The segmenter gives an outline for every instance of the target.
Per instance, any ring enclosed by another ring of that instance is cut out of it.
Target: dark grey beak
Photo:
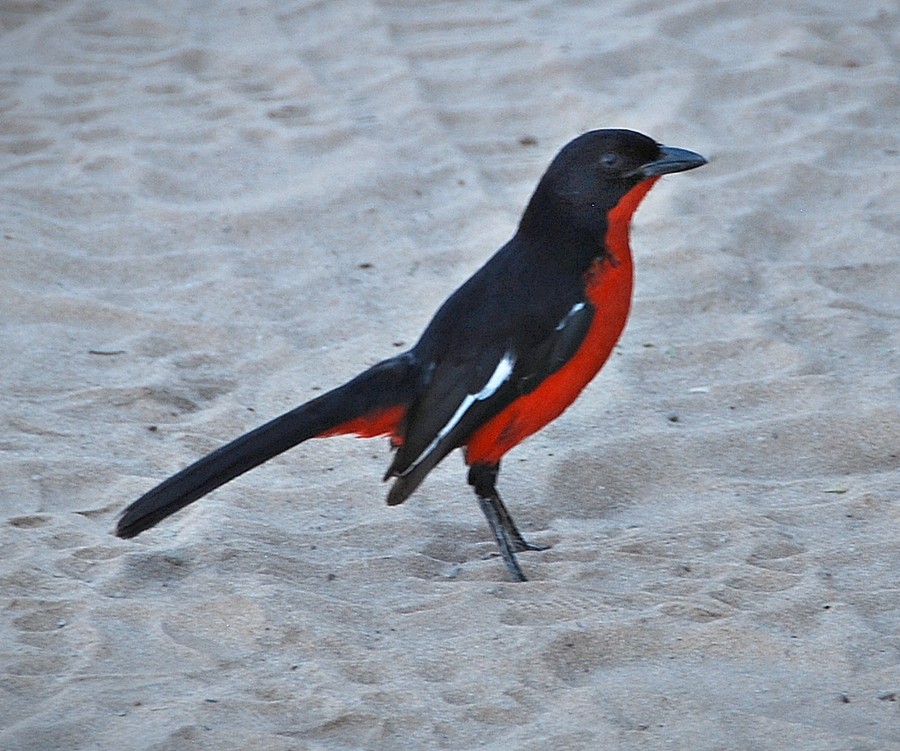
[[[640,175],[646,178],[690,170],[704,165],[708,162],[703,156],[688,150],[674,147],[660,146],[660,158],[650,162],[635,170],[635,175]]]

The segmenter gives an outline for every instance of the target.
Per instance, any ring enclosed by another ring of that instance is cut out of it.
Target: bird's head
[[[556,156],[542,178],[523,217],[523,223],[534,222],[539,225],[551,222],[559,232],[561,223],[571,223],[573,227],[592,226],[599,222],[638,184],[667,174],[689,170],[706,164],[707,160],[696,152],[662,145],[650,138],[634,131],[618,129],[602,129],[588,132],[569,142]]]

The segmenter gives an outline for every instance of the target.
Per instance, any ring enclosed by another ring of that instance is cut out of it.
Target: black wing
[[[478,274],[442,307],[416,347],[426,361],[422,370],[425,378],[420,395],[407,414],[403,441],[385,477],[398,477],[389,494],[388,504],[400,503],[408,497],[426,476],[449,452],[465,443],[474,431],[523,394],[529,393],[571,358],[585,338],[595,310],[585,298],[581,284],[560,285],[545,277],[539,290],[527,290],[509,283],[508,274]],[[487,266],[482,271],[498,271]]]

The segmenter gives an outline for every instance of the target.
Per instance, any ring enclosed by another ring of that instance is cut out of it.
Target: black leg
[[[512,578],[517,581],[528,581],[519,565],[511,544],[493,505],[490,500],[479,496],[479,503],[495,538],[502,557]]]
[[[525,540],[516,526],[508,510],[497,492],[494,490],[494,494],[488,499],[492,504],[507,535],[513,548],[517,552],[521,552],[530,550],[535,551],[549,550],[549,546],[531,543]]]
[[[468,481],[477,494],[480,506],[492,530],[505,563],[513,578],[519,581],[526,581],[514,553],[529,550],[544,550],[548,547],[528,543],[520,533],[496,489],[496,481],[500,465],[475,464],[469,470]]]

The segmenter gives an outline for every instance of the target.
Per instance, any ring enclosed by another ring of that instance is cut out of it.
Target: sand
[[[0,5],[0,348],[0,494],[0,746],[4,751],[72,749],[792,749],[842,751],[900,749],[900,221],[900,16],[893,2],[666,0],[474,2],[141,2],[58,0]],[[506,458],[500,488],[524,532],[552,549],[520,556],[531,582],[509,583],[456,454],[448,458],[406,505],[384,506],[387,442],[343,438],[308,443],[229,485],[133,542],[113,537],[114,520],[127,503],[191,460],[412,343],[439,303],[509,237],[536,181],[559,147],[585,129],[630,127],[709,157],[707,168],[663,179],[635,216],[637,287],[631,322],[610,363],[570,411]]]

